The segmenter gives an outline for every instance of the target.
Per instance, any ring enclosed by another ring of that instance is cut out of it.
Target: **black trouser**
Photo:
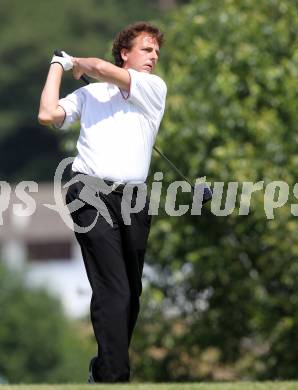
[[[91,310],[91,319],[98,346],[98,356],[95,362],[93,373],[97,382],[121,382],[129,381],[130,371],[128,349],[139,312],[139,300],[142,290],[142,275],[145,251],[150,228],[151,216],[148,215],[148,200],[143,210],[131,215],[131,225],[125,225],[121,213],[122,194],[113,192],[107,195],[99,195],[107,207],[113,222],[113,227],[100,214],[93,229],[86,233],[75,233],[81,248],[87,274],[92,289]],[[81,208],[71,214],[73,221],[80,226],[90,226],[96,217],[98,210],[86,202]],[[80,182],[76,182],[69,187],[66,198],[67,203],[79,198],[79,194],[84,185]],[[132,206],[135,201],[136,193],[132,197]]]

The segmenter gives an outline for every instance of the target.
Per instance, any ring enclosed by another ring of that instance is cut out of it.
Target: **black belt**
[[[134,187],[133,188],[133,194],[136,194],[139,188],[143,188],[146,187],[146,183],[132,184],[128,184],[117,183],[112,181],[99,178],[94,177],[96,176],[91,176],[81,172],[76,172],[72,171],[71,174],[71,176],[72,178],[76,176],[77,175],[82,175],[91,177],[96,180],[96,179],[101,180],[110,187],[112,187],[112,192],[123,194],[123,191],[126,186]]]
[[[124,184],[118,183],[111,181],[107,180],[103,180],[108,186],[112,187],[112,192],[118,192],[123,193],[123,191],[126,185]]]

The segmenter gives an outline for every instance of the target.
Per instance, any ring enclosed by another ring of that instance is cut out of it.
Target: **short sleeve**
[[[83,97],[81,92],[80,89],[79,89],[68,95],[64,98],[60,99],[58,104],[63,108],[66,114],[63,124],[60,127],[60,129],[68,129],[72,123],[73,124],[76,121],[80,119],[82,110],[82,99]]]
[[[142,72],[137,71],[132,69],[128,69],[131,78],[130,93],[128,99],[130,102],[138,106],[143,112],[147,116],[151,119],[155,119],[159,123],[164,113],[167,88],[165,82],[158,76]]]

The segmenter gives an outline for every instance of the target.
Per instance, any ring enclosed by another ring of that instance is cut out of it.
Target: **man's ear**
[[[122,48],[120,52],[122,60],[125,62],[127,61],[127,56],[128,50],[126,48]]]

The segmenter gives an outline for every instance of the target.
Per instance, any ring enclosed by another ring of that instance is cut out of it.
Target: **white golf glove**
[[[67,71],[72,69],[73,67],[72,57],[65,52],[63,51],[60,52],[63,54],[63,57],[57,56],[55,55],[52,57],[51,64],[56,63],[58,63],[63,67],[64,71]]]

